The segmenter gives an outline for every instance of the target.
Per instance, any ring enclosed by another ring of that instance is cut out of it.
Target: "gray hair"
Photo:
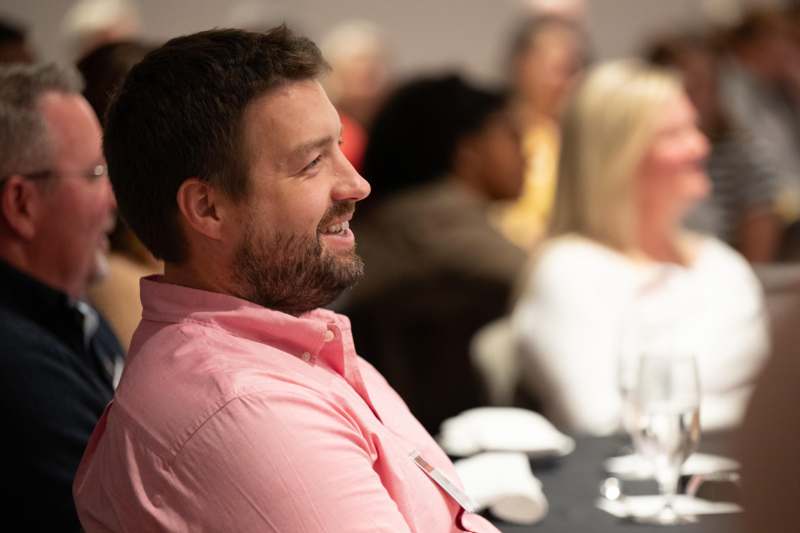
[[[80,94],[83,84],[79,74],[75,70],[52,64],[37,64],[31,65],[11,64],[0,67],[0,179],[15,173],[25,174],[41,171],[51,158],[51,147],[46,125],[37,107],[40,98],[44,93],[51,92],[70,94]]]

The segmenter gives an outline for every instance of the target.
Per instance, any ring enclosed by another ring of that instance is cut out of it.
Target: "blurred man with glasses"
[[[0,417],[4,425],[5,467],[0,499],[23,531],[79,531],[79,525],[70,489],[77,466],[94,425],[113,394],[114,385],[121,371],[122,349],[105,321],[83,300],[88,284],[104,274],[108,243],[106,235],[113,225],[116,205],[106,172],[101,145],[101,129],[91,108],[81,95],[81,82],[76,74],[51,65],[11,65],[0,68],[0,377]]]

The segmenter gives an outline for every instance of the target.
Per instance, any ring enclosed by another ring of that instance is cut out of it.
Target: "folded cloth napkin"
[[[499,407],[481,407],[468,410],[443,422],[441,428],[438,440],[445,452],[453,456],[465,457],[483,451],[512,451],[523,452],[533,456],[561,456],[573,452],[575,445],[574,440],[560,432],[542,416],[527,409]]]
[[[681,471],[684,475],[709,474],[739,470],[740,464],[733,459],[717,455],[698,453],[693,453],[682,466]],[[653,477],[652,466],[650,462],[636,454],[608,458],[604,463],[606,471],[622,478],[629,479],[647,479]]]
[[[455,467],[464,487],[465,492],[469,495],[479,512],[487,508],[497,517],[511,523],[532,524],[542,519],[547,513],[548,503],[542,491],[540,481],[535,478],[530,469],[528,456],[522,453],[506,452],[486,452],[455,462]]]
[[[617,500],[611,500],[604,498],[599,498],[596,503],[598,508],[620,518],[642,518],[654,515],[660,510],[663,505],[664,497],[660,495],[647,495],[645,496],[624,496]],[[741,512],[742,508],[737,504],[730,502],[715,502],[683,495],[677,495],[673,504],[677,514],[695,515],[714,514],[723,514]]]

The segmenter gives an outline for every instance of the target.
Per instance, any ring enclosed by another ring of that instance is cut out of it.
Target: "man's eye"
[[[322,155],[320,154],[303,169],[303,171],[308,171],[313,169],[314,168],[318,165],[319,165],[322,160]]]

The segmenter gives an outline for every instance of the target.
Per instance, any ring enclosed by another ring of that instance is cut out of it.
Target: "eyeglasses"
[[[107,166],[104,164],[97,164],[88,170],[80,175],[89,181],[93,181],[108,175],[107,174]],[[53,170],[44,170],[35,172],[20,174],[19,175],[26,179],[35,181],[50,178],[57,173]],[[11,175],[8,175],[0,178],[0,187],[4,184]]]

